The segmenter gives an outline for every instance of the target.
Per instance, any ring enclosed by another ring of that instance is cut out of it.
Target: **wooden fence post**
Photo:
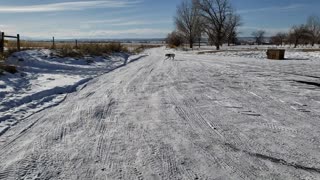
[[[4,32],[1,32],[1,37],[0,48],[0,52],[3,53],[4,53],[4,40],[5,42],[4,36],[5,36]]]
[[[52,49],[55,49],[55,37],[53,37],[53,42],[52,40],[53,45],[52,43]]]
[[[20,36],[21,35],[17,34],[17,48],[19,52],[21,50],[20,43]]]
[[[75,48],[78,49],[78,42],[79,41],[75,40],[76,45]]]

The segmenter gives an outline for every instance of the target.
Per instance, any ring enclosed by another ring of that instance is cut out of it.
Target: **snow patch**
[[[139,56],[129,57],[129,54],[121,53],[116,53],[109,56],[99,57],[94,57],[88,56],[81,59],[73,58],[62,58],[55,54],[55,52],[47,49],[40,50],[29,50],[15,53],[10,57],[8,58],[7,63],[17,66],[19,72],[15,74],[6,73],[0,77],[0,136],[11,127],[15,125],[20,121],[36,113],[45,109],[56,105],[63,101],[68,93],[76,91],[77,87],[86,83],[93,78],[113,70],[126,64],[129,59],[139,58]]]

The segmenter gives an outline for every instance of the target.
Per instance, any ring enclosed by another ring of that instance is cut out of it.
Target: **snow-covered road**
[[[65,99],[61,104],[38,113],[26,119],[10,129],[0,137],[0,179],[153,179],[308,179],[320,179],[320,61],[275,61],[230,57],[217,57],[210,55],[177,54],[176,60],[164,60],[164,54],[168,52],[162,48],[148,50],[149,56],[97,78],[84,85]]]

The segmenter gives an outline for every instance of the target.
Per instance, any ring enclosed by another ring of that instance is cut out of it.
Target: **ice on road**
[[[71,94],[58,106],[47,109],[28,118],[13,127],[0,137],[0,179],[152,179],[315,179],[320,179],[320,95],[319,91],[320,61],[272,61],[243,58],[219,57],[208,55],[176,54],[176,60],[165,60],[164,55],[167,51],[162,48],[149,50],[149,56],[109,73],[94,79]]]

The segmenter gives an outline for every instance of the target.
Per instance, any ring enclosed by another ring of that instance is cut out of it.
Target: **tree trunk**
[[[297,48],[298,44],[298,40],[296,40],[295,43],[294,48]]]
[[[220,50],[220,43],[216,43],[216,44],[215,47],[216,45],[216,50]]]
[[[223,37],[221,37],[221,33],[220,31],[217,35],[216,49],[219,50],[220,50],[220,46],[222,46],[222,41]]]

